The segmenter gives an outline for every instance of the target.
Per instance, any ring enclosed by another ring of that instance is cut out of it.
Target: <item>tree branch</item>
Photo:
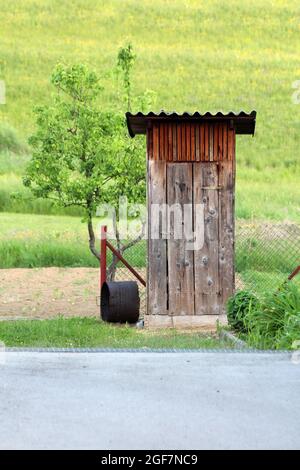
[[[145,229],[146,222],[144,222],[142,226],[142,228],[141,232],[138,237],[137,237],[121,247],[121,253],[122,253],[133,246],[140,241],[144,237]]]

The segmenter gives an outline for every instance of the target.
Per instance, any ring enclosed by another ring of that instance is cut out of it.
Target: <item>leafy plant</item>
[[[119,111],[113,112],[102,109],[99,105],[99,98],[102,92],[99,76],[84,65],[65,66],[60,64],[55,68],[50,80],[56,91],[52,105],[37,108],[37,131],[29,140],[34,151],[23,181],[25,186],[29,187],[35,197],[48,199],[63,207],[76,206],[81,208],[88,228],[90,252],[100,261],[100,254],[95,245],[95,237],[93,219],[100,204],[109,203],[117,209],[120,196],[126,196],[129,203],[143,202],[145,198],[145,176],[144,145],[140,140],[130,139],[127,130],[124,113]],[[131,89],[130,72],[134,59],[131,45],[119,51],[118,62],[124,74],[124,85],[129,107]],[[123,244],[119,235],[116,219],[115,226],[118,249],[122,253],[142,238],[142,233],[128,244]],[[117,259],[113,258],[110,275],[114,275]]]
[[[64,207],[73,206],[80,206],[84,211],[88,226],[90,251],[100,260],[100,256],[95,247],[95,238],[92,220],[97,206],[103,200],[105,184],[114,176],[111,171],[109,176],[108,168],[113,160],[118,146],[116,135],[116,127],[122,124],[113,116],[98,109],[96,101],[101,89],[98,76],[83,65],[77,65],[69,67],[58,65],[52,74],[51,81],[57,90],[52,106],[39,107],[36,111],[37,115],[37,131],[30,139],[30,143],[33,149],[33,154],[23,181],[25,186],[29,187],[35,196],[49,199]]]
[[[125,93],[127,104],[127,110],[130,111],[131,109],[131,70],[134,64],[137,55],[134,54],[132,45],[130,43],[125,47],[120,48],[118,55],[118,67],[122,70],[123,74],[123,81]]]
[[[248,337],[250,344],[257,347],[281,349],[282,348],[291,349],[295,340],[300,341],[300,290],[296,283],[290,282],[285,282],[278,290],[272,293],[267,293],[260,305],[253,306],[247,313],[245,317],[245,324],[248,330]]]
[[[252,293],[248,291],[243,290],[238,292],[228,300],[227,305],[228,321],[230,326],[235,330],[242,332],[246,332],[245,318],[248,313],[259,304],[257,297]]]

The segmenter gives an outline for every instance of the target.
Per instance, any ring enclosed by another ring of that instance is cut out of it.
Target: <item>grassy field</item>
[[[91,254],[88,248],[86,227],[79,217],[27,214],[2,213],[0,219],[0,268],[34,268],[55,266],[62,267],[99,267],[98,261]],[[237,284],[237,288],[246,288],[262,294],[268,289],[274,290],[283,282],[299,263],[300,255],[300,229],[293,225],[270,223],[268,225],[242,219],[237,219],[236,224],[236,241],[235,245]],[[146,242],[142,241],[126,252],[126,259],[134,266],[138,268],[144,268],[146,264]],[[96,233],[100,233],[100,227],[103,221],[99,220],[95,223]],[[109,253],[108,264],[111,258]]]
[[[88,237],[86,225],[80,217],[46,215],[2,213],[0,217],[0,268],[57,266],[82,267],[98,267],[99,263],[89,250],[88,245]],[[146,245],[144,241],[126,251],[126,259],[136,267],[144,267],[146,260]],[[102,220],[96,219],[94,224],[96,235],[100,235]],[[108,261],[112,257],[108,253]]]
[[[127,326],[120,327],[104,323],[94,318],[76,318],[66,319],[62,317],[56,319],[39,321],[39,320],[0,321],[0,341],[3,341],[6,347],[14,346],[23,347],[95,347],[122,348],[139,348],[144,349],[157,348],[204,349],[221,348],[227,348],[231,345],[213,336],[196,333],[181,333],[174,330],[164,330],[148,332]]]
[[[7,84],[7,104],[2,111],[6,119],[25,136],[33,129],[32,107],[38,103],[48,101],[51,93],[48,78],[53,67],[58,61],[75,62],[85,62],[102,73],[104,86],[103,102],[109,106],[114,90],[111,83],[110,69],[115,65],[117,48],[129,39],[135,46],[138,56],[135,79],[135,89],[139,92],[149,88],[157,92],[157,107],[181,111],[187,109],[258,109],[258,130],[255,142],[249,138],[241,141],[239,152],[243,163],[263,168],[266,160],[270,164],[276,164],[283,158],[291,163],[296,162],[299,139],[299,124],[296,109],[291,100],[293,82],[300,78],[298,47],[300,6],[297,0],[251,0],[247,2],[231,0],[224,5],[217,0],[207,2],[199,0],[144,0],[115,0],[111,1],[93,0],[45,0],[41,3],[34,0],[0,0],[2,23],[0,35],[0,49],[2,65],[2,75]]]
[[[93,0],[45,0],[41,3],[34,0],[0,0],[2,20],[0,34],[0,80],[5,80],[7,92],[6,103],[0,108],[0,267],[67,266],[94,266],[98,265],[87,249],[85,226],[81,224],[78,210],[70,208],[66,211],[53,206],[47,201],[33,200],[22,185],[22,176],[30,154],[26,140],[34,128],[33,108],[38,104],[49,103],[51,99],[49,76],[54,65],[59,61],[70,63],[85,62],[101,73],[104,89],[99,106],[110,108],[115,101],[116,86],[111,71],[115,64],[118,48],[130,40],[135,47],[137,58],[134,74],[134,95],[149,89],[156,91],[157,99],[154,109],[202,111],[257,109],[256,137],[240,136],[237,142],[237,178],[236,211],[237,219],[283,221],[300,223],[300,168],[299,157],[300,135],[300,106],[292,102],[292,83],[300,78],[299,57],[298,53],[300,6],[296,0],[251,0],[247,2],[231,0],[224,4],[216,0],[206,2],[199,0],[115,0],[111,1]],[[250,257],[238,256],[238,270],[247,280],[254,276],[258,286],[263,272],[274,279],[281,274],[284,253],[279,254],[270,272],[264,272],[253,249]],[[138,255],[138,264],[144,264],[144,255],[141,251]],[[287,264],[284,273],[291,268]]]
[[[238,218],[263,220],[266,219],[277,221],[292,221],[300,224],[300,170],[293,171],[285,169],[269,169],[265,172],[252,168],[246,168],[240,167],[237,171],[236,206],[236,214]],[[50,201],[33,199],[29,191],[22,186],[21,176],[17,174],[11,173],[2,174],[0,169],[0,212],[11,212],[41,214],[66,215],[81,215],[77,207],[64,209],[53,206]],[[18,193],[18,198],[14,197]]]
[[[300,190],[299,186],[300,170],[298,152],[300,141],[300,107],[292,103],[292,83],[300,77],[298,45],[300,7],[296,0],[283,1],[259,0],[244,2],[232,0],[223,5],[218,1],[185,0],[144,0],[84,1],[30,0],[0,0],[3,21],[0,33],[0,79],[5,79],[7,91],[6,104],[0,107],[0,120],[16,129],[20,142],[12,147],[14,153],[7,153],[0,141],[0,210],[5,211],[56,214],[62,212],[43,201],[30,201],[21,184],[21,177],[27,159],[25,141],[34,128],[33,106],[51,101],[49,76],[54,65],[60,60],[68,63],[85,62],[100,72],[104,87],[100,105],[112,107],[116,90],[111,71],[115,64],[118,47],[130,39],[137,52],[134,81],[134,94],[153,88],[157,95],[156,109],[177,110],[203,110],[256,109],[258,113],[256,137],[239,137],[237,144],[237,217],[300,221]],[[23,201],[15,201],[9,197],[12,191],[22,191]],[[70,209],[68,214],[75,215],[77,211]]]

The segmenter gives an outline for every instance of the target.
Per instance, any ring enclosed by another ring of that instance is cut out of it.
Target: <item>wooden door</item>
[[[218,164],[213,163],[194,164],[194,205],[203,205],[203,222],[204,240],[203,247],[194,251],[195,313],[200,315],[203,314],[220,314],[220,290],[221,288],[219,276],[219,216],[220,212],[219,203],[219,195]]]
[[[235,144],[234,131],[223,125],[211,126],[205,124],[191,129],[191,136],[186,144],[186,136],[190,135],[185,126],[176,124],[171,126],[155,126],[148,142],[148,209],[149,213],[148,262],[148,314],[180,316],[185,315],[220,315],[225,313],[225,307],[228,297],[232,295],[234,288],[234,186],[235,164]],[[174,228],[170,219],[169,236],[165,238],[161,227],[159,231],[161,236],[155,240],[151,238],[152,227],[160,226],[162,221],[151,218],[151,204],[163,204],[170,206],[177,204],[182,207],[186,204],[192,204],[192,216],[196,227],[196,210],[198,205],[203,205],[203,245],[198,249],[192,251],[187,249],[187,239],[177,239],[174,235]],[[176,147],[175,158],[172,153]]]

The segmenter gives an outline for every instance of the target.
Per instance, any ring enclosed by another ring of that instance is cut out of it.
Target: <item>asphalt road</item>
[[[295,449],[300,448],[300,361],[291,359],[290,354],[211,352],[185,353],[72,353],[8,352],[0,357],[0,449],[243,449]]]

